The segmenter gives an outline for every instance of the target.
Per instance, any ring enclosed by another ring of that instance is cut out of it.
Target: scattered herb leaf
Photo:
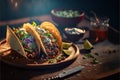
[[[93,64],[98,64],[99,62],[95,57],[93,60]]]
[[[93,56],[89,53],[84,55],[88,58],[94,58],[94,56]]]

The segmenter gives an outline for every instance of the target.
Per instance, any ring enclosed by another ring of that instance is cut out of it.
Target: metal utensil
[[[69,70],[64,71],[60,73],[56,76],[54,76],[43,80],[58,80],[68,76],[80,71],[84,68],[84,66],[80,66],[82,65],[78,66]]]

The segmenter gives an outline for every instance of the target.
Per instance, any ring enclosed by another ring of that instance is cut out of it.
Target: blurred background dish
[[[78,28],[65,28],[64,31],[65,35],[67,39],[68,40],[74,42],[76,42],[80,40],[84,35],[86,31],[82,29]]]
[[[90,38],[89,38],[92,43],[95,43],[106,40],[108,35],[109,19],[110,20],[109,18],[105,17],[97,17],[96,13],[94,12],[93,11],[94,17],[91,17],[90,20],[89,32]]]
[[[120,32],[114,28],[110,27],[109,26],[108,33],[108,39],[111,43],[116,44],[120,44]]]
[[[83,20],[85,14],[82,10],[72,9],[65,9],[55,8],[57,9],[52,9],[51,12],[51,16],[53,21],[59,25],[63,27],[66,26],[70,27],[74,27],[80,22]]]

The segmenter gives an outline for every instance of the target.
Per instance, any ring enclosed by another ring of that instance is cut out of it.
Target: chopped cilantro
[[[22,35],[24,35],[24,32],[22,31],[19,33]]]
[[[61,56],[60,56],[56,59],[61,60],[63,59],[63,58],[62,54]]]
[[[84,55],[88,58],[94,58],[94,56],[93,56],[89,53]]]
[[[50,33],[48,32],[44,35],[49,36],[50,36]]]
[[[50,58],[49,63],[54,63],[55,61],[55,59],[51,59]]]
[[[55,43],[56,41],[58,40],[54,38]]]
[[[95,57],[93,60],[93,64],[95,64],[99,63],[99,62]]]

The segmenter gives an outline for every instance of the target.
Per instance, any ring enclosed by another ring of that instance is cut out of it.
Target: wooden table
[[[107,40],[106,40],[102,42],[100,42],[94,45],[94,49],[92,49],[91,53],[94,58],[95,58],[100,62],[97,64],[93,64],[93,58],[90,58],[86,57],[84,53],[80,53],[80,54],[76,60],[68,66],[55,68],[50,70],[51,69],[35,69],[37,70],[31,69],[26,69],[20,68],[13,66],[11,66],[0,61],[0,79],[3,80],[43,80],[43,79],[58,75],[61,72],[65,70],[68,70],[79,65],[81,65],[85,67],[82,71],[67,77],[63,79],[68,80],[94,80],[103,78],[117,73],[120,73],[120,49],[119,51],[120,45],[115,45],[111,43]],[[47,20],[51,20],[50,16],[42,16],[42,19],[41,17],[37,17],[37,19],[40,19],[42,21]],[[83,48],[83,44],[79,44],[79,43],[77,44],[80,50],[80,52]],[[87,22],[83,22],[79,24],[82,26],[85,26],[83,25]],[[118,79],[119,80],[119,76]]]

